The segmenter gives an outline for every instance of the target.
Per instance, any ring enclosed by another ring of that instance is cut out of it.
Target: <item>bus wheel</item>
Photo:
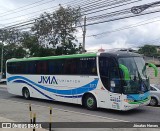
[[[153,106],[157,106],[158,104],[158,102],[156,98],[152,97],[151,96],[150,104],[149,105]]]
[[[97,108],[97,104],[96,100],[94,96],[90,94],[88,94],[85,98],[84,103],[86,108],[90,110],[95,110]]]
[[[29,88],[23,88],[22,93],[24,98],[26,99],[30,99],[30,93],[28,89]]]

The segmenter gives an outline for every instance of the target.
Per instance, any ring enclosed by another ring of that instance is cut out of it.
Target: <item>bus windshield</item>
[[[145,92],[149,90],[149,81],[146,74],[146,70],[144,70],[145,66],[145,62],[142,57],[126,57],[124,58],[119,58],[118,60],[119,64],[122,64],[127,67],[130,75],[130,80],[126,81],[124,81],[123,88],[123,93],[126,94],[135,94]]]

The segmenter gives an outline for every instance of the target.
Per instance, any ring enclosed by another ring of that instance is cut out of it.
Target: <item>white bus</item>
[[[142,105],[147,105],[150,101],[150,95],[149,91],[150,89],[148,76],[146,74],[146,65],[142,57],[138,54],[127,52],[123,52],[118,51],[114,52],[102,53],[84,54],[80,54],[57,56],[41,57],[37,57],[18,59],[11,59],[6,62],[6,66],[7,86],[8,92],[13,94],[22,96],[27,99],[31,97],[36,98],[46,99],[55,101],[59,101],[84,105],[87,109],[104,108],[119,110],[129,110],[138,107]],[[157,69],[154,65],[150,63],[149,66],[154,68],[156,77],[157,75]]]

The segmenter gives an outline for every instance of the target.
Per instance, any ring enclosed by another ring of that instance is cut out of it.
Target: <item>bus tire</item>
[[[150,104],[148,105],[153,106],[157,106],[158,104],[158,102],[156,98],[155,97],[151,97]]]
[[[85,107],[89,110],[95,110],[97,107],[97,102],[95,97],[91,94],[87,94],[84,99],[84,103]]]
[[[23,97],[26,99],[30,99],[30,93],[28,89],[29,88],[24,87],[22,91]]]

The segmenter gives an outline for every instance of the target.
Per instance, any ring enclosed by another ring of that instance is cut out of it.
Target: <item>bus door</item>
[[[119,66],[117,65],[115,60],[111,58],[104,57],[100,57],[99,60],[99,66],[100,76],[103,86],[106,90],[103,91],[101,95],[103,95],[103,97],[101,97],[101,99],[103,98],[105,101],[106,108],[116,109],[120,109],[122,96],[121,93],[121,84],[119,70]]]

